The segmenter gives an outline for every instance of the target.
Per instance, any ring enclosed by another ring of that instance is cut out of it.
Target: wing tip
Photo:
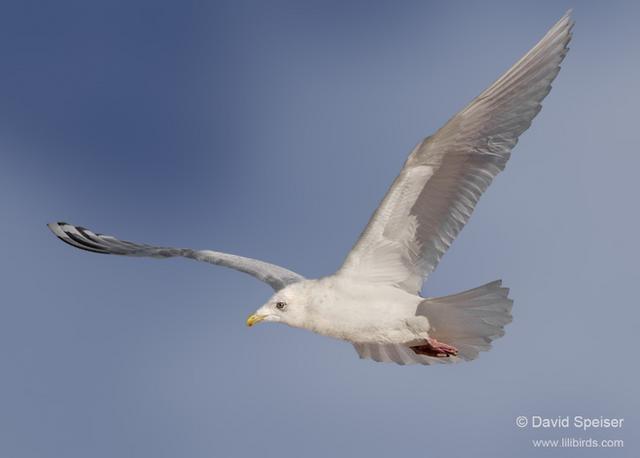
[[[83,233],[87,229],[64,222],[60,221],[53,223],[48,223],[47,226],[54,235],[63,242],[76,248],[100,254],[110,254],[110,251],[95,243],[85,238],[86,237]],[[67,227],[72,228],[80,233],[75,234],[67,229]]]
[[[68,223],[60,222],[53,222],[47,224],[48,229],[55,235],[59,238],[61,237],[61,236],[64,232],[62,228],[63,226],[67,224]]]
[[[573,10],[569,8],[565,13],[547,32],[544,37],[541,41],[542,42],[546,39],[551,39],[560,36],[567,36],[569,41],[572,35],[572,30],[575,24],[575,22],[572,16]]]
[[[573,9],[568,9],[556,25],[557,27],[561,27],[566,29],[566,34],[570,37],[572,34],[573,27],[575,26],[575,21],[572,16],[573,12]]]

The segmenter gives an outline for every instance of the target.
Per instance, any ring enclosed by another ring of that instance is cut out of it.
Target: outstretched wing
[[[285,268],[262,261],[230,254],[206,250],[198,250],[164,247],[159,247],[120,240],[112,236],[95,233],[85,228],[60,222],[47,224],[51,231],[64,242],[77,248],[97,253],[130,256],[161,258],[178,257],[183,257],[231,268],[248,274],[268,284],[277,291],[289,284],[304,280],[302,276]]]
[[[560,65],[568,50],[573,22],[568,11],[530,51],[492,85],[446,123],[436,134],[417,145],[341,268],[339,273],[371,281],[392,283],[412,293],[419,293],[424,280],[436,267],[440,259],[468,220],[479,198],[499,172],[503,170],[519,137],[529,126],[541,107],[541,102],[551,89],[551,83],[559,72]]]

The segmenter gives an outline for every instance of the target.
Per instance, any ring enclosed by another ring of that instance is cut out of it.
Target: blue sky
[[[636,2],[370,2],[6,1],[0,7],[0,250],[0,312],[0,455],[14,458],[51,457],[371,456],[460,456],[474,452],[483,456],[540,456],[529,441],[567,436],[626,440],[614,456],[637,456],[638,376],[635,336],[640,317],[636,290],[639,218],[637,201],[638,139],[640,8]],[[49,234],[44,224],[61,219],[133,241],[226,251],[279,263],[312,278],[337,269],[414,145],[435,130],[526,52],[570,6],[577,22],[571,50],[539,117],[522,137],[507,168],[481,200],[472,219],[426,285],[424,295],[446,295],[502,277],[515,299],[513,322],[492,350],[473,362],[449,367],[402,367],[359,360],[350,345],[282,326],[268,325],[247,329],[243,320],[271,294],[268,287],[240,273],[184,260],[162,261],[101,256],[70,249]],[[518,429],[513,423],[517,415],[572,415],[625,417],[623,430],[594,432]],[[566,457],[568,450],[550,450],[549,455]]]

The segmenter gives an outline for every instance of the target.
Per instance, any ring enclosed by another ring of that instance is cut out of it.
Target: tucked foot
[[[443,343],[436,340],[432,338],[428,338],[425,344],[416,346],[409,347],[417,354],[420,354],[435,357],[445,357],[456,356],[458,353],[458,349],[452,346]]]

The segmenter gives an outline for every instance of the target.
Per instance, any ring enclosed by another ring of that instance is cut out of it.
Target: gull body
[[[367,343],[413,343],[426,337],[429,327],[427,317],[416,317],[417,306],[425,299],[395,287],[383,284],[372,285],[368,282],[353,280],[340,275],[332,275],[318,279],[306,280],[288,286],[278,292],[253,315],[259,317],[259,321],[275,321],[312,331],[322,335],[352,342]],[[286,310],[278,310],[277,303],[285,303]],[[366,314],[357,306],[366,303]],[[388,313],[391,307],[394,313]]]
[[[276,293],[246,321],[249,326],[264,321],[279,322],[352,343],[361,358],[400,364],[420,364],[447,363],[475,359],[481,351],[489,351],[493,340],[504,335],[504,328],[511,320],[512,301],[499,280],[461,293],[435,298],[423,298],[420,294],[423,284],[469,219],[481,195],[504,168],[519,137],[530,126],[559,71],[568,49],[573,22],[568,11],[539,42],[498,79],[436,132],[418,143],[342,265],[335,274],[313,280],[280,266],[251,258],[215,251],[164,247],[133,243],[62,222],[49,224],[49,228],[63,241],[75,247],[96,253],[157,258],[183,257],[236,269],[268,283]]]

